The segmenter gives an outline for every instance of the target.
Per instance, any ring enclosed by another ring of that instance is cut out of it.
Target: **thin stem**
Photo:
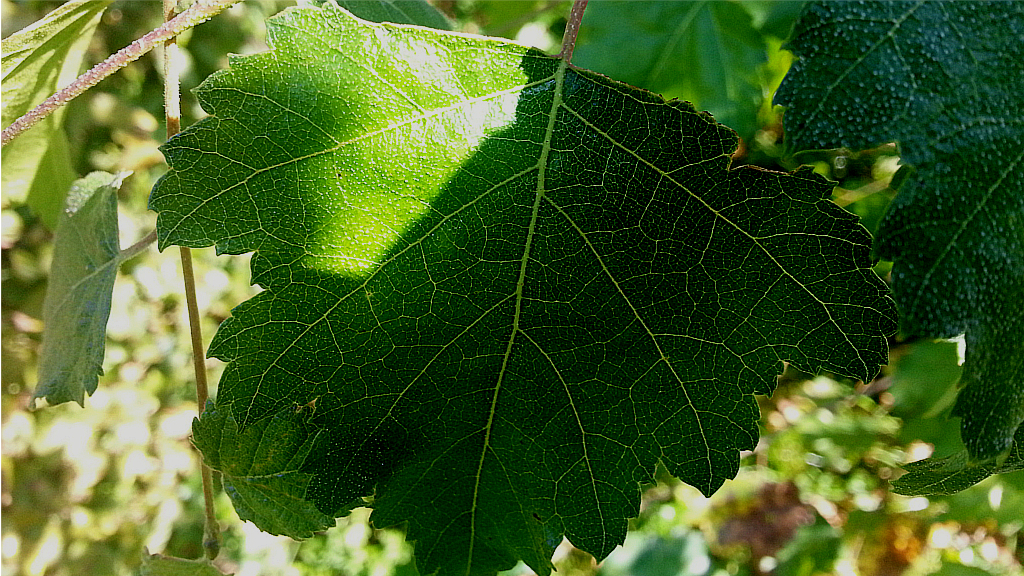
[[[589,0],[574,0],[564,34],[562,44],[562,49],[558,56],[565,60],[567,64],[571,63],[573,53],[577,37],[585,10]]]
[[[196,392],[198,411],[201,413],[206,404],[208,397],[205,360],[197,301],[194,274],[192,265],[191,248],[179,246],[181,259],[190,328],[194,370],[196,377]],[[216,519],[213,495],[212,474],[210,469],[200,457],[200,461],[204,498],[205,518],[203,547],[207,558],[213,560],[218,555],[220,546],[219,526]]]
[[[197,412],[202,413],[208,398],[208,388],[206,367],[191,250],[187,247],[180,247],[180,252],[190,330],[194,370],[196,379]],[[179,48],[176,42],[176,37],[169,37],[164,46],[164,95],[167,138],[171,138],[180,131],[180,81],[178,68],[179,56]],[[215,513],[211,470],[199,456],[203,488],[205,516],[203,545],[205,555],[210,561],[217,557],[220,547],[220,535]],[[175,19],[176,0],[163,0],[163,6],[165,21],[170,22]]]
[[[17,136],[108,76],[144,55],[157,45],[198,24],[214,16],[239,0],[200,0],[180,14],[160,27],[148,33],[81,75],[64,88],[58,91],[3,130],[0,145],[6,145]]]
[[[136,256],[156,241],[157,237],[156,231],[154,229],[144,237],[129,247],[121,250],[120,251],[117,257],[118,261],[118,265]]]

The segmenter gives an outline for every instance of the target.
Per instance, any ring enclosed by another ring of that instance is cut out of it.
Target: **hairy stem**
[[[562,49],[558,56],[565,60],[567,64],[571,63],[573,53],[577,37],[585,10],[589,0],[574,0],[564,34],[562,44]]]
[[[68,85],[16,120],[2,131],[2,145],[6,145],[17,136],[108,76],[144,55],[157,45],[198,24],[214,16],[239,0],[200,0],[183,12],[114,54],[77,78]]]
[[[196,387],[197,410],[201,413],[206,404],[208,397],[205,360],[191,251],[189,247],[180,247],[180,254],[189,322]],[[168,38],[164,46],[164,96],[167,139],[180,132],[180,107],[179,50],[174,36]],[[211,561],[217,557],[220,547],[220,535],[215,513],[211,469],[199,457],[203,489],[205,514],[203,546],[205,556]],[[175,19],[176,0],[163,0],[163,6],[165,21],[170,22]]]
[[[144,237],[129,247],[121,250],[120,251],[117,257],[118,265],[136,256],[156,241],[157,237],[155,229]]]

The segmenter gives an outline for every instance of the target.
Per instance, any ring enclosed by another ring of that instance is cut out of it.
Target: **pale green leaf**
[[[34,24],[2,40],[2,125],[6,127],[76,77],[81,70],[86,49],[103,12],[111,0],[73,0],[59,7]],[[27,202],[51,230],[56,227],[66,192],[74,177],[63,127],[63,107],[5,146],[2,152],[3,163],[2,184],[5,196]]]
[[[57,227],[54,240],[54,254],[44,303],[43,318],[45,326],[39,364],[39,381],[33,399],[45,398],[50,405],[71,401],[83,404],[85,395],[95,392],[102,369],[105,344],[105,333],[119,257],[116,192],[126,174],[113,175],[102,172],[94,172],[75,182],[68,194],[66,208]]]

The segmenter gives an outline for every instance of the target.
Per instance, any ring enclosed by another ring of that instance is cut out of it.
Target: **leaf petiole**
[[[567,64],[571,64],[571,60],[573,53],[577,37],[584,13],[589,0],[574,0],[564,34],[562,44],[562,49],[558,56],[566,61]]]

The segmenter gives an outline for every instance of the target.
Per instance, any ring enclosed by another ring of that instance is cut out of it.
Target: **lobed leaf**
[[[265,531],[277,535],[284,534],[297,538],[308,538],[335,525],[334,518],[345,514],[347,510],[332,510],[332,515],[325,515],[311,503],[303,499],[312,475],[303,471],[306,460],[322,436],[320,431],[308,423],[310,408],[287,408],[240,431],[237,422],[227,411],[215,409],[209,402],[202,418],[193,422],[193,436],[195,445],[202,453],[207,466],[221,471],[224,490],[230,497],[240,518],[252,522]]]
[[[790,47],[798,58],[775,98],[786,107],[786,133],[795,149],[846,147],[860,150],[893,141],[898,142],[905,167],[893,183],[900,190],[880,226],[874,247],[882,257],[893,260],[892,283],[906,334],[942,337],[966,334],[967,349],[960,392],[953,414],[962,417],[961,433],[972,462],[982,462],[1007,452],[1024,418],[1024,315],[1024,197],[1024,93],[1019,89],[1024,70],[1024,5],[1012,2],[945,3],[939,2],[809,3],[796,27]]]
[[[895,329],[894,303],[870,268],[869,236],[855,218],[827,200],[832,185],[807,168],[787,175],[749,167],[729,170],[736,134],[684,102],[666,100],[506,41],[361,21],[327,3],[322,9],[289,9],[267,23],[271,52],[231,59],[231,69],[212,76],[196,93],[210,116],[169,141],[163,149],[171,168],[152,191],[161,245],[210,246],[227,253],[253,252],[253,278],[267,290],[236,308],[215,337],[208,353],[228,361],[215,404],[198,422],[194,439],[212,465],[225,471],[265,465],[264,477],[285,470],[302,478],[282,490],[329,517],[370,496],[378,527],[406,522],[422,573],[494,574],[522,559],[538,573],[548,574],[551,554],[563,536],[601,559],[624,539],[627,519],[638,514],[641,484],[652,482],[657,463],[709,495],[737,472],[740,451],[756,445],[758,410],[752,394],[771,392],[783,361],[869,380],[886,357],[885,335]],[[281,419],[309,439],[278,450],[280,434],[265,433]],[[276,525],[295,508],[267,507],[261,526]],[[224,434],[248,435],[237,452],[226,457]],[[267,451],[288,461],[280,466],[253,456]],[[301,421],[289,415],[297,405],[314,407]]]

